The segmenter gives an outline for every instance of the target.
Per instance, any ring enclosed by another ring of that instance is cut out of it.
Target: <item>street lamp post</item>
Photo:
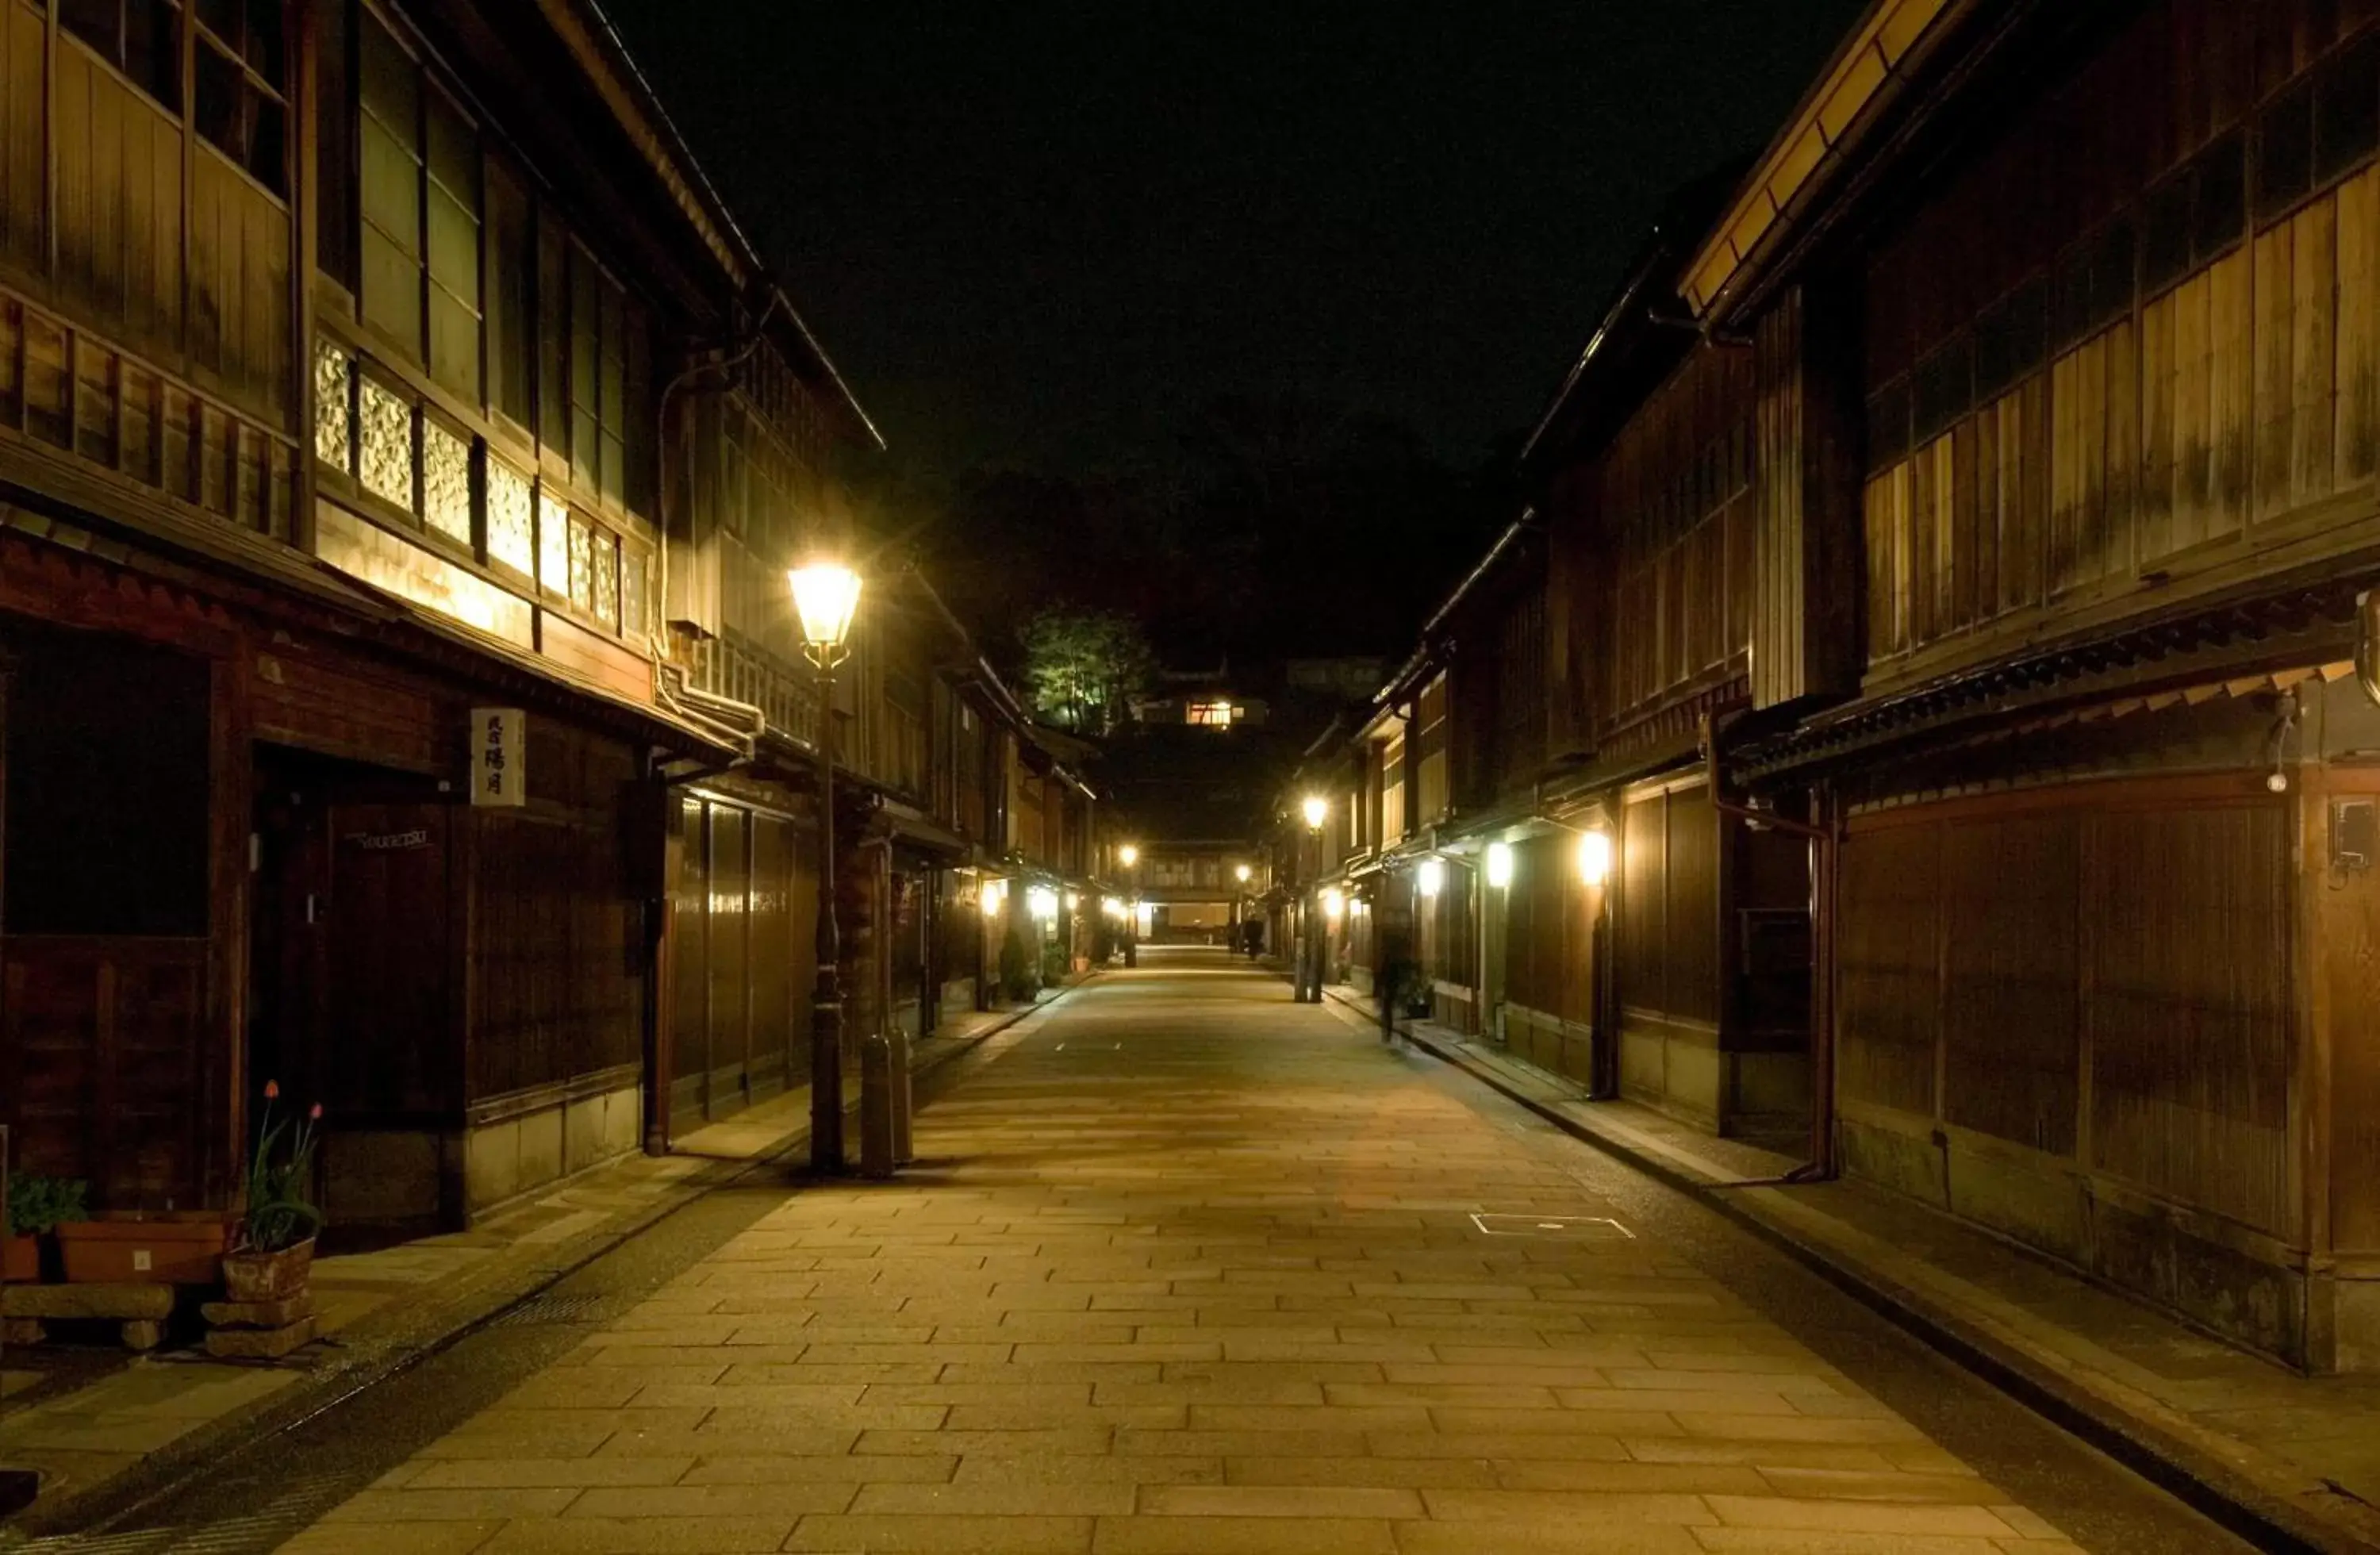
[[[1318,889],[1321,868],[1320,832],[1329,814],[1329,801],[1319,795],[1308,795],[1302,803],[1302,817],[1305,825],[1305,842],[1311,863],[1305,881],[1301,912],[1305,930],[1300,956],[1300,973],[1296,997],[1299,1002],[1321,1002],[1322,954]]]
[[[1117,852],[1118,860],[1126,872],[1126,911],[1124,931],[1124,965],[1128,969],[1136,967],[1140,899],[1136,869],[1140,854],[1136,845],[1127,843],[1120,846]]]
[[[832,702],[834,671],[850,655],[847,640],[860,594],[861,580],[848,566],[820,561],[791,571],[788,577],[804,638],[804,654],[817,670],[820,723],[818,743],[820,841],[816,981],[814,989],[810,1151],[813,1172],[838,1176],[844,1172],[842,1093],[843,1001],[839,977],[840,939],[837,909],[834,792],[835,729]],[[868,1120],[863,1107],[863,1133]],[[863,1073],[863,1101],[868,1078]]]

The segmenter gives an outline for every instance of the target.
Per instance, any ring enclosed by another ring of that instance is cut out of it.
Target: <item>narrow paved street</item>
[[[1609,1550],[2181,1551],[2237,1548],[2210,1525],[2072,1443],[1705,1212],[1547,1128],[1426,1058],[1389,1051],[1342,1012],[1293,1005],[1280,981],[1215,961],[1152,959],[1140,973],[1109,976],[1023,1027],[920,1121],[921,1164],[898,1184],[783,1189],[606,1319],[571,1331],[474,1415],[438,1421],[366,1398],[268,1451],[294,1483],[341,1437],[349,1494],[285,1547],[295,1552],[764,1551],[1441,1552]],[[237,1546],[202,1537],[203,1515],[177,1521],[192,1549]]]

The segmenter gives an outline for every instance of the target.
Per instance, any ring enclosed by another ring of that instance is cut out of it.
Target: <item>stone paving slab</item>
[[[2136,1445],[2318,1547],[2380,1548],[2380,1374],[2309,1377],[2228,1345],[1979,1229],[1860,1182],[1733,1188],[1729,1203],[1929,1324],[1937,1324],[2093,1420],[2107,1440]],[[1694,1184],[1772,1184],[1798,1162],[1746,1143],[1706,1137],[1646,1109],[1623,1102],[1587,1102],[1577,1087],[1485,1043],[1420,1022],[1408,1034],[1422,1046],[1610,1148]],[[1666,1351],[1647,1358],[1670,1370],[1707,1366],[1707,1357]],[[1354,1002],[1332,990],[1343,1011]]]
[[[1499,1239],[1470,1220],[1477,1207],[1618,1219],[1622,1207],[1521,1140],[1257,977],[1140,976],[1123,992],[1079,1001],[919,1119],[918,1148],[937,1170],[917,1183],[805,1188],[499,1403],[339,1508],[289,1549],[508,1551],[783,1550],[1182,1555],[1556,1551],[1879,1550],[2045,1555],[2074,1549],[2056,1524],[2024,1508],[1673,1249],[1628,1239]]]

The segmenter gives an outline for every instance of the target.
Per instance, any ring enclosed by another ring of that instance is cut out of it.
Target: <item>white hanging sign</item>
[[[472,760],[470,802],[473,807],[517,808],[526,804],[525,712],[521,709],[484,707],[471,709]]]

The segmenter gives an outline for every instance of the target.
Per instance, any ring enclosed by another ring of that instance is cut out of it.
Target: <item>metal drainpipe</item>
[[[2380,703],[2380,591],[2365,591],[2357,597],[2359,626],[2355,661],[2359,681],[2367,696],[2376,703]]]

